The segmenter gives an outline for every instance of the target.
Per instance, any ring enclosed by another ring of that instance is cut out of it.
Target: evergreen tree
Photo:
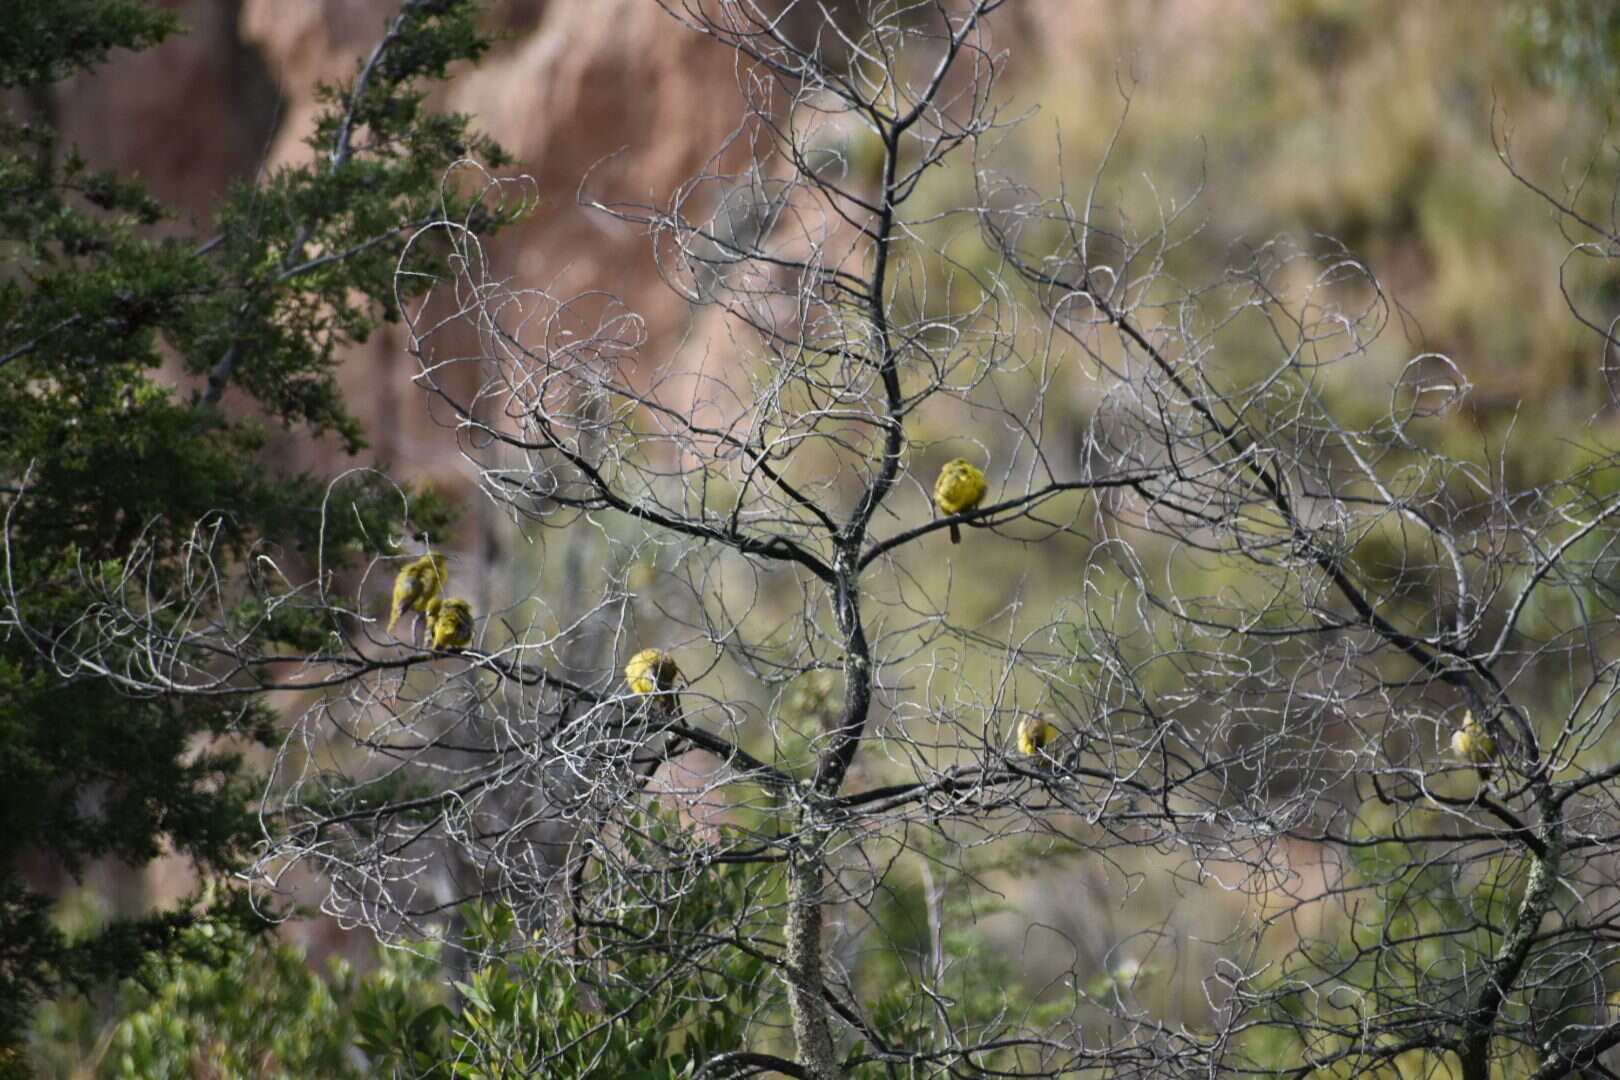
[[[347,82],[319,89],[323,109],[307,164],[278,169],[230,191],[208,236],[178,236],[165,209],[135,180],[92,166],[36,116],[0,113],[0,510],[5,526],[0,568],[0,902],[0,1045],[13,1048],[34,1004],[67,988],[85,988],[134,971],[150,951],[173,948],[199,919],[251,920],[245,900],[226,879],[258,832],[253,813],[259,787],[235,746],[272,743],[275,720],[255,682],[220,666],[192,630],[206,624],[257,653],[321,643],[337,615],[309,606],[257,556],[307,545],[324,528],[324,552],[375,548],[397,510],[399,490],[374,478],[346,484],[334,514],[325,478],[270,470],[261,455],[267,424],[334,439],[352,456],[367,446],[360,425],[343,403],[333,376],[343,349],[397,316],[413,279],[398,263],[409,234],[445,213],[497,222],[440,190],[445,171],[459,158],[499,166],[505,156],[462,117],[427,110],[423,85],[485,50],[474,0],[406,0]],[[175,17],[126,0],[12,0],[0,40],[0,83],[12,103],[34,101],[56,80],[96,67],[112,49],[147,49],[180,29]],[[70,938],[52,924],[53,898],[22,873],[20,864],[53,865],[76,877],[95,859],[137,867],[168,851],[186,858],[208,886],[193,900],[114,921],[89,937]],[[166,693],[177,672],[209,674],[211,693]],[[436,257],[417,244],[406,257],[427,270]],[[118,643],[138,637],[165,645],[137,653]],[[417,524],[441,520],[413,500]]]

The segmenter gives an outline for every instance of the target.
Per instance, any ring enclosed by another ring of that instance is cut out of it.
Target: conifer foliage
[[[0,1042],[13,1044],[34,1003],[69,986],[89,986],[134,970],[145,953],[170,946],[198,918],[250,918],[242,898],[222,880],[253,842],[258,781],[245,770],[240,746],[273,741],[273,714],[258,700],[259,683],[218,664],[196,630],[200,626],[258,654],[321,641],[336,614],[302,606],[262,553],[292,552],[324,530],[323,554],[373,550],[399,504],[399,490],[374,479],[345,482],[334,505],[325,478],[268,469],[261,452],[269,426],[334,438],[350,456],[364,452],[365,436],[334,381],[341,350],[397,317],[414,269],[429,270],[436,256],[419,244],[399,263],[409,234],[442,214],[478,217],[440,187],[458,159],[499,166],[505,155],[461,116],[437,114],[425,106],[425,86],[486,49],[471,0],[406,0],[344,83],[320,88],[323,110],[306,161],[237,184],[206,231],[187,236],[139,181],[96,166],[51,128],[41,108],[56,80],[94,68],[114,50],[145,50],[182,29],[174,16],[127,0],[12,0],[0,39],[0,88],[16,111],[0,111],[0,506],[5,531],[0,563],[0,901]],[[100,858],[138,867],[166,851],[186,857],[209,885],[196,901],[115,921],[93,936],[69,938],[51,924],[53,897],[22,869],[52,867],[69,880]],[[177,673],[206,674],[208,691],[174,694]],[[412,499],[415,522],[433,521],[428,502]]]

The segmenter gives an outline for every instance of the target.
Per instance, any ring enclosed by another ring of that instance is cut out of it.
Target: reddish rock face
[[[436,104],[467,113],[511,151],[539,186],[539,208],[530,221],[502,235],[492,249],[503,276],[557,293],[609,289],[646,319],[649,344],[668,340],[685,321],[684,307],[658,280],[645,233],[578,206],[579,196],[658,203],[709,157],[737,123],[739,105],[731,55],[679,27],[655,4],[639,0],[512,0],[494,5],[489,17],[505,35],[479,68],[460,71]],[[231,180],[262,168],[304,159],[315,112],[314,83],[346,79],[380,36],[396,4],[389,0],[167,0],[191,31],[143,54],[118,54],[102,70],[60,85],[47,106],[57,126],[95,162],[142,175],[164,200],[204,231],[216,200]],[[450,435],[433,422],[410,378],[417,371],[396,328],[385,327],[344,363],[340,377],[379,454],[413,477],[453,488],[465,483]],[[275,450],[286,463],[306,467],[327,451],[293,438]],[[586,193],[580,182],[597,163]]]
[[[540,208],[528,222],[501,235],[490,249],[501,274],[520,284],[562,294],[609,289],[646,319],[649,342],[664,340],[679,328],[684,306],[658,281],[645,234],[578,206],[579,196],[662,202],[676,183],[698,168],[736,122],[737,100],[728,57],[698,36],[681,32],[657,5],[637,0],[535,0],[495,5],[491,15],[506,36],[477,68],[462,70],[438,96],[437,105],[469,114],[518,158],[518,170],[535,178]],[[287,95],[281,124],[267,155],[272,164],[300,159],[316,107],[310,92],[316,80],[336,81],[352,74],[356,57],[370,49],[394,5],[387,0],[243,0],[240,35],[262,52],[267,67]],[[429,416],[423,396],[410,382],[417,363],[403,352],[401,333],[388,327],[345,363],[341,379],[381,455],[415,477],[452,490],[470,481],[448,435]],[[588,170],[615,155],[593,173],[588,193],[579,187]]]
[[[160,46],[140,53],[115,52],[96,71],[65,80],[45,99],[33,103],[46,109],[67,144],[76,144],[92,163],[139,174],[162,200],[204,228],[217,199],[233,179],[252,172],[264,155],[277,122],[278,93],[260,52],[238,34],[238,3],[233,0],[154,0],[151,6],[176,10],[189,32],[172,37]]]

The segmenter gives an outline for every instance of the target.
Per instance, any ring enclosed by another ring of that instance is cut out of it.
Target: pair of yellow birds
[[[673,658],[660,649],[645,649],[632,656],[624,669],[625,683],[633,694],[651,696],[656,708],[668,715],[674,715],[679,711],[678,696],[674,691],[681,673]],[[935,485],[934,500],[941,514],[948,516],[976,508],[988,489],[982,471],[964,459],[953,459],[942,468]],[[1025,718],[1020,721],[1017,736],[1019,748],[1026,755],[1033,754],[1058,735],[1057,729],[1043,719]],[[954,522],[950,527],[951,542],[960,543],[959,527]]]
[[[460,597],[442,597],[441,593],[447,580],[447,570],[444,555],[434,553],[426,555],[406,565],[396,577],[393,593],[392,613],[388,628],[391,633],[398,621],[406,612],[413,611],[422,614],[425,618],[432,647],[443,651],[461,651],[471,643],[473,622],[470,602]]]
[[[679,698],[675,691],[682,674],[673,658],[659,649],[645,649],[633,655],[623,670],[626,685],[633,694],[650,697],[656,709],[667,716],[675,716],[679,710]],[[1017,742],[1020,752],[1025,755],[1034,755],[1059,736],[1060,731],[1043,717],[1021,717],[1017,730]]]
[[[1496,754],[1496,742],[1483,725],[1474,718],[1471,712],[1467,712],[1461,726],[1451,735],[1450,745],[1453,752],[1480,767],[1482,778],[1485,774],[1484,767],[1494,761]],[[1024,716],[1020,719],[1017,731],[1018,748],[1022,754],[1033,755],[1060,735],[1058,729],[1041,717]]]
[[[1496,754],[1496,742],[1484,726],[1475,719],[1471,712],[1466,712],[1462,725],[1451,736],[1450,745],[1453,752],[1471,762],[1480,769],[1482,779],[1486,776],[1485,767],[1494,761]],[[1058,729],[1041,717],[1025,716],[1020,718],[1017,730],[1017,742],[1020,753],[1032,756],[1060,735]]]
[[[940,470],[934,488],[934,502],[941,515],[947,517],[978,508],[987,491],[987,483],[983,472],[965,459],[958,458],[947,462]],[[1043,716],[1026,716],[1020,718],[1016,731],[1016,741],[1019,752],[1027,756],[1034,756],[1059,736],[1060,731]],[[958,524],[953,522],[949,527],[951,543],[960,543],[961,538]]]
[[[1450,738],[1450,746],[1454,753],[1479,767],[1484,776],[1483,767],[1493,762],[1496,756],[1496,742],[1485,726],[1475,719],[1470,711],[1465,713],[1463,722]],[[1017,741],[1020,752],[1026,755],[1033,755],[1059,736],[1059,730],[1042,717],[1025,716],[1020,719],[1017,731]]]

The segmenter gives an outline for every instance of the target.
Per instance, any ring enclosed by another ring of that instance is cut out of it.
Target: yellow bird
[[[408,564],[397,575],[392,597],[392,615],[387,628],[391,633],[399,619],[407,610],[425,613],[428,603],[437,596],[447,576],[444,556],[440,554],[428,554]]]
[[[470,644],[473,630],[473,618],[470,603],[462,598],[441,599],[437,597],[428,602],[426,613],[433,648],[447,651],[461,651]]]
[[[657,695],[655,701],[658,708],[669,716],[678,713],[678,695],[672,692],[681,676],[681,672],[672,657],[658,649],[646,649],[634,655],[623,669],[626,683],[632,693],[639,695]]]
[[[935,504],[942,516],[949,516],[977,508],[988,489],[984,474],[967,460],[958,458],[951,461],[942,467],[935,484],[934,493]],[[953,522],[950,526],[951,543],[961,543],[958,525]]]
[[[1484,726],[1474,718],[1471,711],[1466,711],[1460,727],[1451,734],[1450,745],[1453,752],[1475,764],[1482,780],[1489,780],[1489,775],[1486,766],[1494,761],[1497,749],[1495,740]]]
[[[1033,716],[1025,715],[1020,718],[1017,730],[1017,743],[1020,754],[1033,756],[1060,735],[1059,730],[1042,716]]]

